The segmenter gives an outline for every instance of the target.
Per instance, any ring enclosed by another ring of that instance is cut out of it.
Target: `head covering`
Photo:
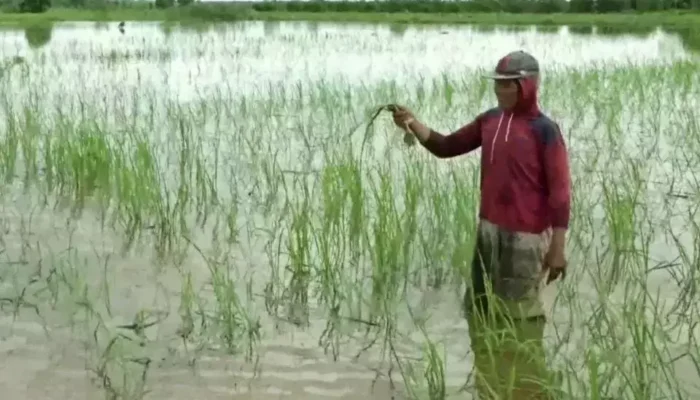
[[[517,102],[512,111],[518,114],[526,114],[534,116],[539,114],[538,99],[539,75],[539,64],[535,57],[525,51],[519,50],[510,53],[500,59],[493,74],[487,75],[485,77],[496,80],[505,79],[512,79],[516,80],[519,87],[518,98]]]
[[[494,73],[484,76],[491,79],[519,79],[531,76],[535,76],[539,74],[540,70],[538,61],[535,57],[525,51],[519,50],[510,53],[500,59],[495,69]]]

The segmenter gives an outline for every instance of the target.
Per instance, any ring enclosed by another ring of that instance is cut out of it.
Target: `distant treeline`
[[[192,0],[153,0],[147,2],[136,0],[0,0],[4,12],[43,12],[52,7],[83,8],[95,9],[106,8],[123,8],[154,7],[163,9],[179,6],[195,5],[227,12],[297,12],[314,13],[337,12],[374,13],[440,13],[444,14],[504,12],[513,13],[610,13],[679,10],[700,10],[700,0],[521,0],[427,0],[331,1],[318,0],[304,1],[269,1],[247,2],[236,1],[228,2],[204,3]]]
[[[482,0],[462,1],[420,0],[334,1],[313,0],[309,1],[264,1],[252,3],[244,3],[256,11],[301,12],[358,12],[399,13],[403,12],[416,13],[472,13],[495,12],[528,13],[559,13],[563,12],[580,13],[612,13],[630,11],[698,10],[700,10],[700,0],[537,0]]]

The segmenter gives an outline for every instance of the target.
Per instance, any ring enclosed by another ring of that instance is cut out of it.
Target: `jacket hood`
[[[513,113],[518,114],[530,115],[534,116],[539,114],[538,98],[539,80],[537,75],[520,78],[517,81],[519,86],[519,90],[517,102],[513,110]]]
[[[501,113],[495,134],[492,140],[490,162],[493,164],[497,140],[503,127],[504,135],[504,141],[507,143],[511,132],[511,128],[514,116],[533,118],[538,116],[540,112],[538,105],[538,89],[539,83],[537,75],[531,75],[516,79],[519,87],[518,98],[515,106],[512,110]]]

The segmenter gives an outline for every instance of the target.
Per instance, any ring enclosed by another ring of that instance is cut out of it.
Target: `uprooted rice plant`
[[[152,371],[179,364],[195,368],[216,355],[253,367],[253,380],[276,366],[264,361],[265,352],[295,331],[333,362],[355,362],[373,369],[374,378],[413,398],[443,399],[461,392],[469,376],[466,327],[458,309],[471,258],[478,203],[478,154],[449,161],[434,159],[418,146],[408,148],[387,115],[366,132],[363,123],[377,105],[398,102],[409,106],[425,122],[443,133],[456,128],[493,102],[489,82],[479,78],[480,70],[411,80],[390,78],[367,83],[336,79],[261,86],[243,95],[233,76],[182,101],[168,89],[101,81],[104,72],[67,65],[57,91],[48,86],[61,66],[40,55],[8,68],[2,78],[2,132],[0,150],[3,201],[0,300],[4,316],[16,324],[40,324],[47,340],[84,349],[86,372],[108,399],[136,399],[161,390],[151,380]],[[700,85],[697,61],[678,61],[643,65],[613,62],[578,68],[548,65],[541,94],[543,108],[562,123],[570,151],[574,194],[568,253],[572,270],[552,291],[553,321],[547,329],[549,357],[569,398],[680,399],[695,393],[700,370],[698,268],[700,226],[695,212],[700,200],[695,170],[700,162]],[[128,64],[102,64],[99,54],[93,57],[98,68],[128,69]],[[170,71],[163,69],[150,75],[167,83]],[[288,338],[290,348],[300,340]]]

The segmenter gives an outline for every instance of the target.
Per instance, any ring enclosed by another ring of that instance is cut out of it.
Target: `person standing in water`
[[[548,390],[551,382],[544,358],[543,337],[546,320],[541,294],[543,287],[559,277],[564,277],[566,269],[565,246],[570,214],[571,182],[567,149],[558,124],[541,112],[538,106],[539,64],[535,57],[523,51],[514,51],[500,59],[492,76],[498,107],[486,111],[450,135],[442,135],[416,119],[410,110],[399,105],[393,114],[395,125],[411,130],[426,149],[439,158],[450,158],[465,154],[481,147],[481,198],[475,250],[472,262],[472,280],[464,295],[464,306],[476,368],[476,385],[480,399],[528,400],[549,399],[553,396]]]

